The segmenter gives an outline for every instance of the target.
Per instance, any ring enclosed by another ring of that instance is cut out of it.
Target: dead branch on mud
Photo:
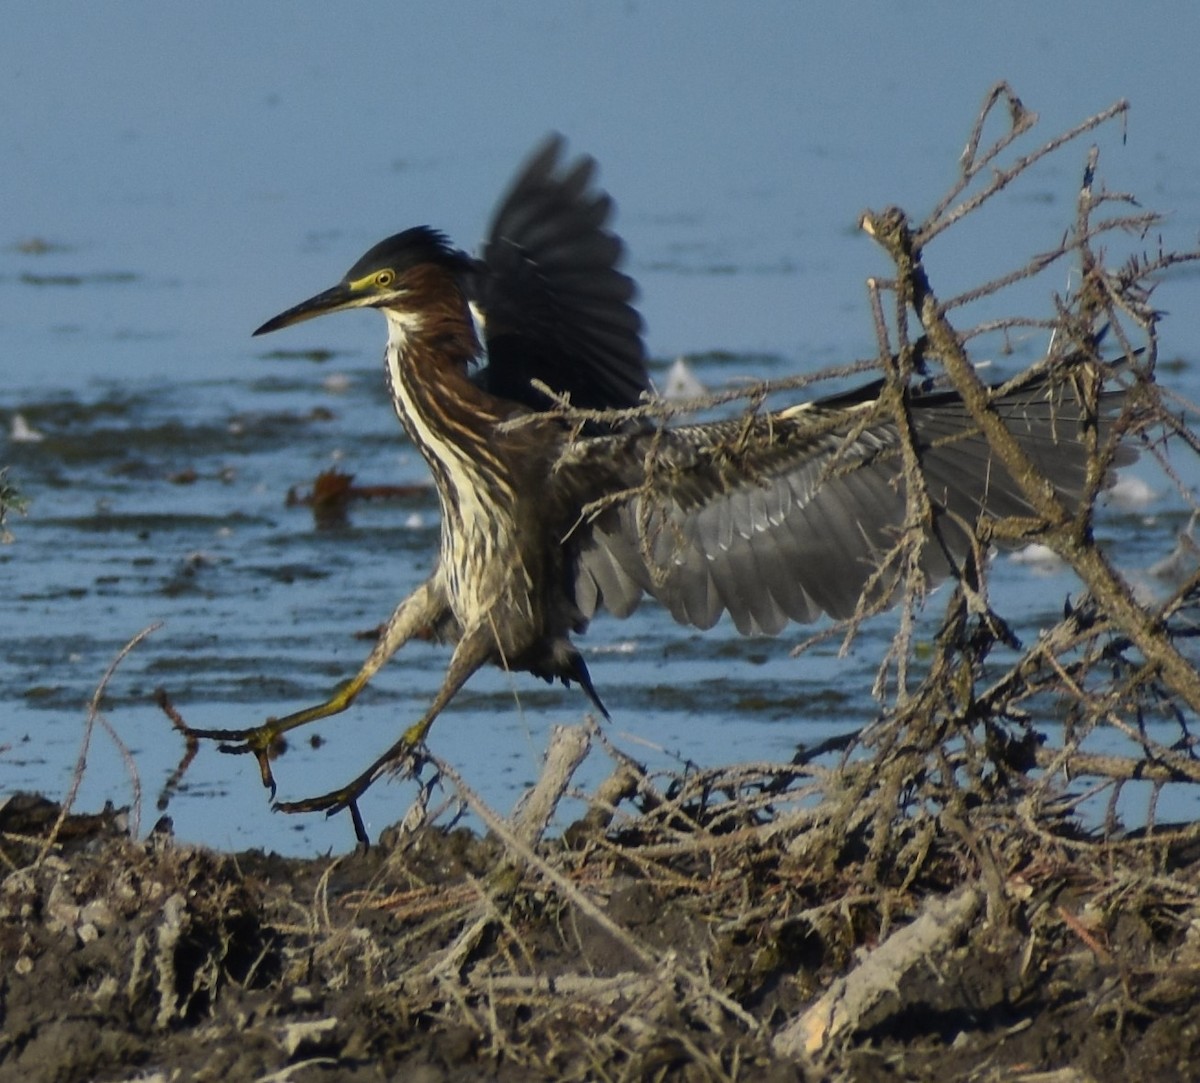
[[[59,815],[53,827],[47,834],[38,859],[42,862],[54,846],[63,824],[70,813],[86,772],[91,739],[96,725],[100,725],[116,746],[130,779],[133,811],[130,830],[134,836],[140,833],[141,786],[139,773],[128,747],[101,711],[101,704],[109,683],[121,663],[146,637],[162,626],[156,622],[137,633],[118,653],[102,676],[90,701],[70,788],[62,803]]]

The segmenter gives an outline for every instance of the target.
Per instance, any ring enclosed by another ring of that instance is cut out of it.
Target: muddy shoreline
[[[167,830],[133,841],[119,811],[59,818],[56,804],[17,794],[0,811],[5,872],[0,892],[0,1080],[246,1079],[349,1080],[581,1079],[778,1080],[854,1079],[1119,1081],[1189,1079],[1200,1069],[1200,913],[1193,898],[1200,875],[1200,831],[1166,828],[1153,846],[1061,834],[1038,849],[995,841],[1007,813],[992,811],[932,842],[922,873],[912,881],[854,846],[832,847],[822,806],[764,811],[699,802],[677,794],[672,809],[616,820],[603,800],[559,838],[545,838],[519,818],[495,822],[487,835],[425,823],[389,830],[369,851],[337,858],[287,859],[259,852],[224,854],[176,842]]]

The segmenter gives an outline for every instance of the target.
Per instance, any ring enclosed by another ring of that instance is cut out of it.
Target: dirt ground
[[[485,836],[427,825],[389,831],[367,851],[338,859],[288,860],[258,852],[223,854],[179,844],[165,831],[131,841],[119,812],[67,818],[52,835],[59,808],[42,798],[19,795],[0,809],[0,1080],[346,1080],[1022,1080],[1039,1083],[1194,1080],[1200,1076],[1200,914],[1193,905],[1200,864],[1195,833],[1180,832],[1128,875],[1121,846],[1089,847],[1084,861],[1066,837],[1038,853],[1008,854],[965,828],[955,845],[930,844],[922,875],[911,883],[849,847],[833,854],[822,840],[820,811],[799,810],[732,821],[695,816],[696,805],[677,804],[667,833],[590,817],[554,840],[525,844],[505,826]],[[965,839],[988,851],[979,881],[964,884],[953,850]]]

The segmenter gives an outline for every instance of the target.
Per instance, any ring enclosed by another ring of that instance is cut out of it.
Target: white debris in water
[[[412,512],[406,519],[404,524],[406,529],[415,530],[425,527],[425,520],[423,515],[418,512]]]
[[[640,648],[637,640],[626,640],[608,644],[589,645],[586,652],[593,655],[607,655],[611,654],[624,655],[632,655]]]
[[[45,439],[44,434],[30,426],[25,417],[20,413],[15,413],[12,418],[9,436],[10,440],[15,443],[26,443],[39,442]]]
[[[327,392],[337,394],[345,393],[351,386],[351,378],[348,374],[339,372],[327,375],[322,381],[322,386]]]
[[[1050,548],[1039,543],[1033,543],[1011,554],[1010,561],[1025,566],[1040,574],[1054,574],[1061,570],[1065,565],[1061,558]]]
[[[1136,477],[1119,477],[1112,487],[1105,493],[1108,503],[1121,510],[1129,512],[1142,510],[1158,500],[1161,494],[1143,480]]]
[[[680,356],[672,364],[667,374],[661,394],[664,399],[673,401],[699,397],[705,394],[706,390],[702,382],[696,377],[684,357]]]

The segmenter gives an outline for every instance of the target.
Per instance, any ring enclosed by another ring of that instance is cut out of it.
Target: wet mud
[[[1181,888],[1200,878],[1200,844],[1163,844],[1154,877],[1114,901],[1111,878],[1063,858],[1060,869],[1030,861],[998,883],[965,897],[949,853],[911,886],[864,881],[862,860],[811,851],[799,822],[749,823],[714,834],[678,819],[672,843],[584,819],[558,839],[527,848],[499,837],[429,825],[390,830],[367,852],[334,859],[284,859],[260,852],[225,854],[176,842],[167,830],[133,841],[119,812],[59,819],[57,805],[18,795],[0,811],[4,871],[0,900],[0,1079],[7,1081],[162,1080],[819,1080],[1186,1080],[1200,1068],[1200,913]],[[942,903],[960,909],[933,922],[923,964],[895,969],[886,997],[856,1001],[853,983]]]

